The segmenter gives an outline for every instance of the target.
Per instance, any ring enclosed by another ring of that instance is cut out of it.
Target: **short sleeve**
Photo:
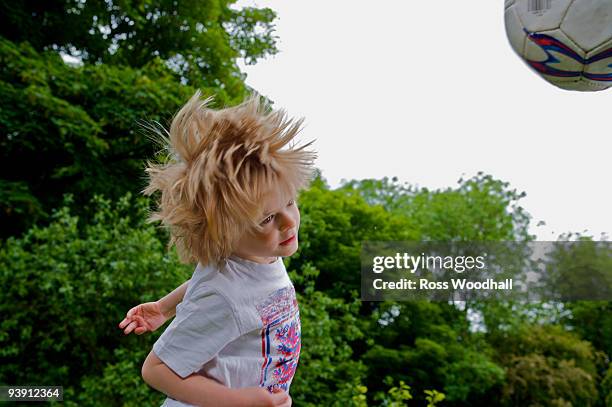
[[[220,352],[226,345],[240,336],[240,331],[234,313],[230,304],[223,296],[213,289],[206,287],[199,287],[191,296],[178,307],[176,317],[156,342],[153,347],[154,354],[178,375],[184,378],[197,371],[207,362]]]

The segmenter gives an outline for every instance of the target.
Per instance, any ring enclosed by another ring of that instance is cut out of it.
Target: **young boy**
[[[198,263],[191,279],[157,302],[142,304],[129,311],[119,327],[140,334],[157,328],[176,312],[176,317],[154,345],[142,368],[143,379],[150,385],[169,396],[162,406],[290,406],[289,388],[298,363],[300,348],[300,322],[295,292],[281,258],[292,255],[297,250],[300,215],[295,200],[297,191],[307,185],[312,173],[313,152],[305,150],[308,145],[297,148],[290,144],[300,129],[302,121],[287,120],[283,111],[264,112],[256,96],[239,106],[216,111],[205,107],[210,100],[201,101],[197,92],[178,113],[172,122],[167,146],[174,156],[168,164],[148,166],[150,182],[144,194],[161,191],[159,210],[150,217],[152,221],[159,220],[171,230],[171,245],[175,243],[182,261]]]

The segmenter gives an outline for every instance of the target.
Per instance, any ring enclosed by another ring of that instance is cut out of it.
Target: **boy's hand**
[[[292,400],[288,393],[280,389],[274,389],[272,394],[265,389],[258,387],[248,387],[234,390],[239,393],[241,398],[244,400],[244,404],[240,404],[245,407],[291,407],[292,403]]]
[[[124,334],[130,334],[133,330],[135,334],[140,335],[146,332],[150,332],[154,331],[166,322],[168,318],[163,313],[158,302],[147,302],[134,307],[128,311],[124,320],[119,323],[119,328],[124,329]]]

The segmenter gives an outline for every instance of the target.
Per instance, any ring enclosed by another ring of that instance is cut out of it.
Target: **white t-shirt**
[[[294,289],[281,258],[270,264],[261,264],[231,256],[222,269],[198,264],[190,281],[182,302],[177,306],[175,318],[153,346],[153,352],[171,369],[183,379],[194,373],[211,378],[230,388],[258,386],[270,390],[277,388],[288,391],[298,363],[301,344],[301,332],[298,306]],[[190,406],[171,398],[167,398],[162,407]]]

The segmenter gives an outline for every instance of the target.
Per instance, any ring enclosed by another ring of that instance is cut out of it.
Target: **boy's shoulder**
[[[188,302],[195,300],[202,295],[218,295],[224,298],[227,305],[231,307],[241,326],[247,330],[261,326],[261,306],[268,303],[270,298],[278,298],[280,293],[293,292],[293,286],[281,258],[274,263],[265,265],[238,258],[232,257],[221,267],[198,264],[194,272],[183,301]]]
[[[260,264],[232,256],[220,267],[198,263],[195,269],[186,293],[186,298],[203,291],[213,291],[224,297],[232,304],[246,305],[254,300],[286,286],[290,287],[291,283],[283,262],[279,257],[276,262],[269,264]]]

